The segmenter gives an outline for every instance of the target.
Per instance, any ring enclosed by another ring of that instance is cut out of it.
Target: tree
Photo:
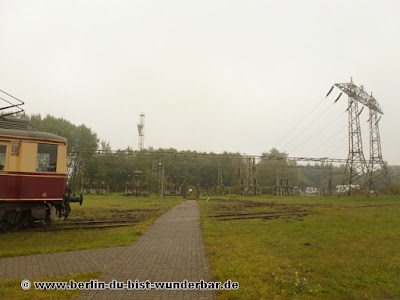
[[[95,151],[98,149],[98,141],[97,134],[83,124],[78,126],[62,118],[57,118],[48,114],[44,119],[40,114],[36,114],[28,115],[24,114],[18,117],[28,120],[36,130],[46,132],[57,134],[67,139],[67,164],[70,183],[78,180],[77,176],[82,173],[89,164]]]
[[[295,161],[291,161],[287,159],[287,153],[281,152],[276,149],[277,148],[273,148],[267,153],[263,153],[260,161],[258,164],[258,181],[261,186],[275,186],[275,179],[286,181],[284,180],[289,180],[290,185],[299,185],[300,174],[299,170]]]

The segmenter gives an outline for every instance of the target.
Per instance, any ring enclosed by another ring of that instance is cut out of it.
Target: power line
[[[261,155],[239,154],[241,153],[233,154],[227,154],[205,153],[199,153],[195,154],[187,153],[177,153],[169,151],[164,151],[158,152],[145,150],[140,152],[139,151],[115,150],[97,150],[95,151],[71,151],[76,154],[81,153],[89,153],[101,155],[116,155],[118,154],[134,156],[146,155],[167,156],[167,154],[169,158],[177,157],[181,156],[189,158],[210,157],[218,158],[216,157],[227,158],[244,159],[250,157],[257,159],[265,159],[278,161],[283,160],[295,162],[317,162],[324,161],[328,163],[345,163],[347,159],[339,158],[315,157],[303,157],[287,156]]]
[[[306,116],[302,119],[290,130],[289,131],[275,146],[275,148],[283,141],[294,131],[298,129],[300,124],[306,120],[311,113],[321,104],[326,97],[320,99],[316,105],[312,108],[310,112],[306,114]]]
[[[329,136],[327,137],[331,140],[335,140],[334,141],[333,143],[321,143],[319,147],[315,148],[313,152],[312,152],[307,156],[312,156],[312,154],[315,154],[321,147],[325,146],[322,150],[318,151],[322,154],[323,154],[334,146],[337,145],[347,138],[347,132],[344,133],[344,135],[342,131],[341,134],[335,136],[335,137]],[[340,139],[338,140],[335,138],[340,135]],[[329,158],[329,155],[322,155],[324,156],[328,156]]]
[[[344,138],[345,136],[346,138],[346,132],[344,133],[342,131],[338,132],[335,133],[337,134],[333,134],[333,131],[325,133],[326,137],[322,142],[320,142],[318,146],[313,148],[307,155],[308,156],[312,156],[316,154],[318,152],[322,154],[325,153],[326,150],[332,147],[332,145],[334,145],[338,143],[336,140],[339,135],[342,139],[344,134]],[[336,131],[337,131],[338,128],[334,128],[335,130]],[[320,149],[322,148],[323,150]]]
[[[309,134],[308,134],[306,138],[303,139],[300,143],[301,144],[297,144],[297,146],[293,148],[290,149],[293,150],[288,153],[292,153],[296,150],[297,150],[312,139],[313,138],[315,138],[316,134],[321,131],[323,130],[336,121],[346,112],[342,112],[341,114],[335,117],[331,120],[327,122],[323,125],[319,126],[315,129]]]
[[[322,119],[323,120],[325,120],[321,117],[324,117],[327,113],[331,111],[331,108],[334,103],[330,103],[332,104],[324,109],[322,113],[319,114],[316,118],[312,118],[311,122],[308,125],[301,127],[298,128],[299,131],[305,131],[303,130],[307,127],[309,127],[312,125],[316,122]],[[283,149],[287,149],[291,144],[295,143],[299,136],[296,136],[296,137],[292,139],[285,143],[282,147]]]

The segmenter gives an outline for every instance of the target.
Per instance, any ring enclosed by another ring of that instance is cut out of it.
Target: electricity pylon
[[[376,184],[378,180],[383,180],[387,187],[391,190],[391,185],[386,165],[382,158],[381,144],[379,130],[379,123],[381,116],[378,119],[378,114],[384,115],[378,103],[373,96],[365,92],[363,86],[358,87],[351,79],[350,83],[338,83],[333,85],[348,95],[348,107],[349,151],[346,165],[344,182],[348,182],[349,186],[348,192],[350,196],[351,187],[359,178],[363,178],[365,191],[369,194],[371,191],[377,194]],[[369,116],[370,156],[369,165],[366,161],[363,152],[361,136],[361,131],[359,117],[364,107],[359,111],[358,106],[358,102],[369,108]],[[339,96],[335,102],[341,97]],[[331,89],[328,94],[332,91]]]
[[[378,117],[378,111],[370,108],[369,111],[369,118],[370,140],[370,155],[368,183],[369,190],[373,192],[377,195],[377,190],[376,183],[382,179],[383,182],[391,193],[392,188],[386,164],[383,160],[382,155],[380,136],[379,127],[379,123],[381,116]],[[375,100],[371,93],[371,99]]]

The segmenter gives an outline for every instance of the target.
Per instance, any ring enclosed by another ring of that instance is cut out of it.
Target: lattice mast
[[[380,115],[378,119],[378,114],[384,115],[379,105],[378,101],[371,95],[365,92],[363,86],[358,87],[352,81],[349,83],[339,83],[334,85],[349,96],[349,153],[346,165],[345,174],[345,180],[348,180],[350,185],[358,178],[363,177],[364,181],[364,187],[368,192],[372,191],[377,195],[376,184],[377,180],[383,180],[386,186],[391,190],[391,184],[386,165],[382,157],[381,145],[379,129]],[[363,108],[358,113],[358,102],[369,108],[369,120],[370,154],[369,164],[366,163],[362,149],[361,134],[359,118]]]
[[[369,175],[368,182],[369,190],[374,192],[377,196],[377,192],[376,183],[381,180],[382,180],[390,192],[392,189],[391,183],[386,165],[386,164],[383,160],[381,146],[380,134],[379,129],[379,122],[382,116],[378,116],[378,111],[370,108],[369,111],[369,119],[370,141],[370,152]],[[372,95],[371,93],[371,98],[374,99]]]
[[[223,195],[223,170],[222,166],[218,166],[217,183],[217,194],[219,195]]]
[[[321,166],[320,183],[320,196],[326,196],[327,186],[327,167],[326,160],[325,158],[321,158]]]
[[[144,138],[145,120],[145,114],[143,113],[141,113],[139,117],[139,123],[137,124],[138,132],[138,150],[141,151],[144,149]]]
[[[362,98],[359,97],[362,93],[362,88],[357,87],[352,81],[349,83],[339,83],[334,85],[336,86],[348,95],[348,156],[345,169],[343,184],[348,183],[349,187],[348,190],[348,194],[351,194],[352,185],[355,185],[356,181],[360,179],[364,182],[362,185],[364,189],[367,187],[368,168],[363,151],[362,142],[360,121],[359,117],[363,109],[359,110],[358,105],[359,102],[363,103]]]
[[[252,196],[257,194],[257,180],[255,176],[256,168],[256,164],[255,157],[247,156],[246,157],[246,178],[244,182],[244,187],[243,194],[246,195]]]
[[[367,181],[367,166],[363,150],[362,142],[360,121],[359,117],[360,113],[358,107],[358,102],[349,97],[348,125],[349,133],[349,148],[348,157],[345,170],[345,181],[347,181],[350,187],[349,190],[349,196],[351,192],[351,186],[356,183],[357,179],[362,179],[364,188]]]
[[[246,159],[246,173],[245,190],[245,194],[248,195],[252,195],[252,191],[251,170],[251,166],[252,158],[249,156],[247,156]]]

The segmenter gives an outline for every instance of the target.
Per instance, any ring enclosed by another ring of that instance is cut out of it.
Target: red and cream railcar
[[[68,216],[70,210],[69,202],[78,202],[77,197],[72,197],[67,191],[67,142],[65,138],[49,133],[36,131],[27,121],[23,120],[0,117],[0,222],[3,226],[28,223],[37,220],[50,221],[50,214],[52,207],[56,210],[59,216]]]

